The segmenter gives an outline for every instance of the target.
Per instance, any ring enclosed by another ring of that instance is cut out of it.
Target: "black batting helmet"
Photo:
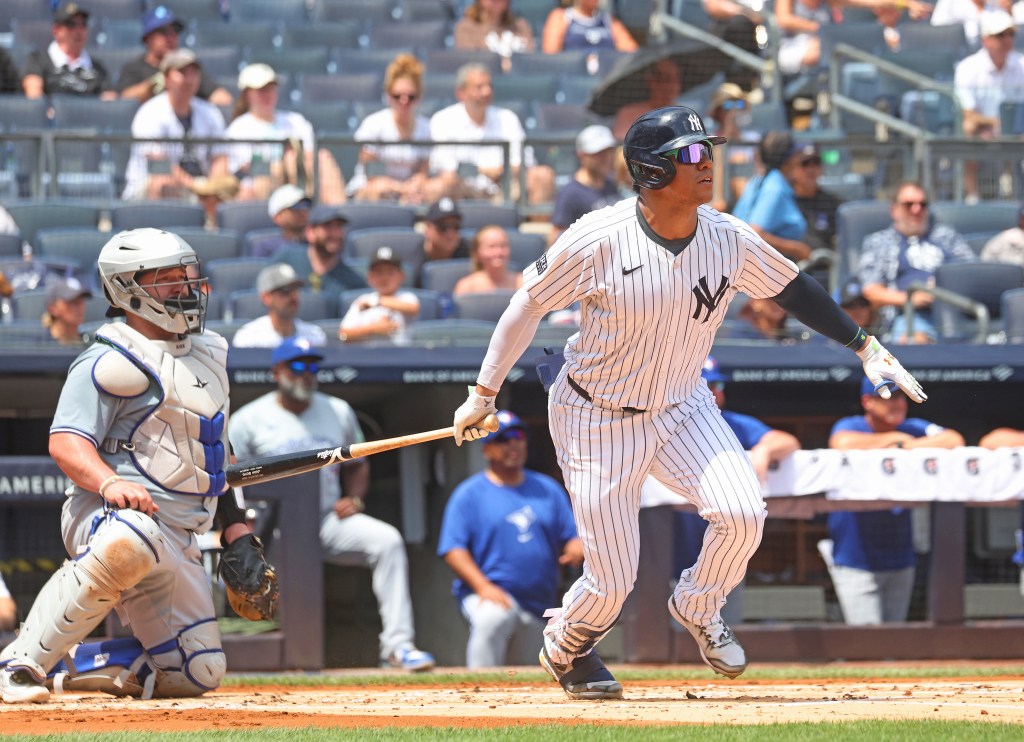
[[[625,136],[623,155],[635,185],[653,190],[664,188],[673,180],[676,165],[669,159],[661,156],[666,152],[691,144],[706,141],[713,145],[725,143],[727,138],[709,135],[700,116],[692,109],[681,106],[671,106],[653,110],[640,116],[632,125]]]

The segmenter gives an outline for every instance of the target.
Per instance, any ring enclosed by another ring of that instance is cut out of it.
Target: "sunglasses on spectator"
[[[1015,31],[1012,29],[1006,29],[998,34],[994,34],[993,37],[1002,39],[1015,37]]]
[[[411,103],[417,101],[420,95],[413,93],[412,94],[406,93],[398,94],[392,93],[389,95],[392,101],[403,103]]]
[[[448,232],[459,231],[461,228],[461,224],[449,222],[439,222],[435,223],[435,227],[438,231],[443,232]]]
[[[902,208],[910,209],[916,206],[918,206],[923,209],[927,209],[930,203],[926,200],[911,200],[909,201],[900,201],[899,204]]]
[[[272,293],[279,294],[288,294],[297,293],[301,290],[299,285],[289,285],[291,286],[286,286],[275,289],[273,289]]]
[[[526,440],[526,434],[524,430],[513,428],[506,431],[500,435],[490,439],[487,442],[503,443],[512,440]]]
[[[712,145],[706,141],[703,141],[692,144],[683,147],[665,152],[663,156],[680,164],[699,164],[706,155],[708,160],[713,161],[713,152]]]
[[[311,361],[293,361],[288,363],[288,367],[292,372],[297,374],[310,373],[314,374],[318,372],[319,368],[318,363]]]
[[[822,165],[822,158],[815,156],[802,159],[799,164],[803,167],[818,166]]]
[[[61,24],[65,27],[71,29],[82,29],[88,27],[88,21],[81,19],[73,19]]]
[[[725,100],[721,105],[722,110],[744,110],[747,106],[747,101],[740,99]]]
[[[177,27],[173,25],[162,27],[154,32],[164,36],[179,35],[179,31]]]

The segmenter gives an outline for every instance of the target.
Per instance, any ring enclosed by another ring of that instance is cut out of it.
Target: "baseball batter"
[[[638,196],[588,214],[571,226],[538,261],[524,272],[524,282],[500,320],[487,351],[476,386],[454,414],[456,442],[479,438],[472,425],[495,410],[495,397],[510,368],[526,349],[543,314],[580,302],[580,331],[567,341],[564,364],[549,392],[549,424],[585,554],[583,573],[551,615],[540,656],[541,664],[572,698],[620,698],[622,689],[593,649],[613,626],[635,581],[639,547],[638,514],[641,484],[648,475],[692,502],[709,523],[699,559],[682,576],[667,605],[672,616],[691,632],[707,665],[720,674],[735,678],[747,667],[744,650],[719,615],[727,594],[743,577],[747,563],[760,542],[766,512],[757,479],[747,456],[721,415],[700,372],[728,306],[737,292],[775,300],[803,323],[858,352],[869,379],[887,398],[891,381],[919,403],[926,398],[919,384],[877,341],[855,325],[818,284],[761,239],[746,223],[704,205],[712,198],[713,146],[726,140],[709,136],[699,115],[684,106],[653,110],[637,119],[625,137],[624,153]]]
[[[69,369],[50,430],[49,453],[73,483],[62,510],[61,530],[68,553],[73,556],[44,584],[16,639],[0,653],[0,697],[6,703],[36,703],[48,701],[47,676],[54,687],[102,690],[120,695],[193,696],[217,687],[226,669],[209,582],[195,535],[208,531],[219,514],[226,542],[240,541],[250,531],[233,497],[219,497],[227,490],[224,471],[228,409],[227,342],[217,334],[202,332],[206,302],[196,252],[177,235],[154,229],[139,229],[116,234],[100,251],[98,265],[111,316],[125,314],[125,323],[109,323],[96,332],[98,341],[81,353]],[[106,642],[79,644],[113,608],[135,636]]]

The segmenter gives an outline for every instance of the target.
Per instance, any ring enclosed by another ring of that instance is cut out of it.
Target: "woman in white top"
[[[349,185],[349,195],[360,200],[396,200],[402,203],[417,204],[436,201],[442,194],[443,186],[429,175],[428,169],[430,149],[409,144],[381,146],[366,144],[361,149],[358,164]],[[412,55],[403,53],[395,57],[386,70],[383,89],[387,102],[387,107],[368,116],[361,122],[354,135],[354,140],[366,142],[429,141],[431,137],[429,120],[417,112],[422,92],[423,64]]]
[[[229,163],[230,171],[238,176],[241,182],[238,199],[267,199],[273,190],[285,183],[304,185],[308,191],[312,192],[313,162],[315,147],[313,126],[299,113],[278,110],[279,87],[275,71],[265,63],[247,65],[240,73],[238,82],[239,94],[226,135],[231,140],[269,140],[276,143],[263,145],[236,145],[232,147]],[[318,152],[319,184],[318,201],[322,203],[340,203],[345,201],[345,188],[343,176],[335,159],[326,148]],[[301,147],[302,158],[297,156]]]
[[[480,228],[475,236],[471,249],[471,261],[473,272],[458,281],[453,290],[453,295],[488,293],[496,290],[517,289],[522,286],[523,274],[510,268],[511,249],[507,233],[501,226],[489,225]]]

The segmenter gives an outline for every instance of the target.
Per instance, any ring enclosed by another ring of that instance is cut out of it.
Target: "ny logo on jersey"
[[[695,320],[699,318],[702,309],[706,309],[706,313],[701,323],[706,323],[709,319],[711,314],[718,306],[721,301],[726,290],[729,286],[728,280],[723,276],[717,289],[713,295],[707,282],[707,277],[701,277],[697,285],[693,287],[692,291],[698,302],[698,305],[692,317]]]
[[[704,131],[701,119],[696,113],[691,113],[688,118],[688,121],[692,128],[697,131]]]

